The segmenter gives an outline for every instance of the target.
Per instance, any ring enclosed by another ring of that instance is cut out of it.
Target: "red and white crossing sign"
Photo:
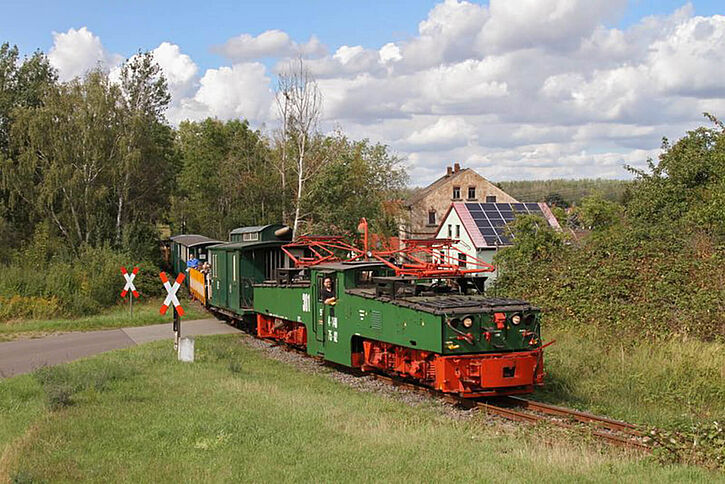
[[[172,287],[165,272],[161,272],[160,277],[167,292],[168,293],[160,309],[160,312],[163,316],[172,303],[180,316],[183,316],[184,311],[176,295],[179,288],[185,277],[184,273],[179,273]]]
[[[121,267],[121,271],[126,281],[126,283],[121,293],[121,297],[125,297],[129,290],[131,291],[134,297],[138,298],[139,295],[133,283],[134,279],[139,270],[138,267],[134,267],[130,275],[125,267]]]

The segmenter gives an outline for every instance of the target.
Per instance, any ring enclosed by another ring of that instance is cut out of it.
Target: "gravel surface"
[[[243,334],[240,342],[261,352],[264,356],[293,366],[306,372],[322,374],[336,381],[360,391],[378,394],[401,401],[411,406],[419,406],[424,405],[434,407],[452,419],[461,420],[472,418],[477,412],[455,406],[435,397],[421,394],[402,388],[393,386],[370,376],[358,376],[338,368],[329,365],[320,360],[305,355],[289,349],[283,345],[278,345]]]

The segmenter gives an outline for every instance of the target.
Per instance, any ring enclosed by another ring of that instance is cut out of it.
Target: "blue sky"
[[[42,1],[4,0],[3,5],[4,16],[0,18],[0,41],[8,41],[19,46],[24,53],[39,49],[46,51],[53,45],[51,33],[86,26],[102,39],[107,49],[128,56],[138,50],[152,49],[166,40],[180,45],[203,70],[223,63],[223,59],[211,51],[210,46],[223,43],[231,37],[244,33],[258,34],[270,29],[286,31],[294,40],[303,41],[314,35],[333,48],[343,45],[361,45],[368,48],[378,48],[387,42],[406,39],[416,34],[418,24],[437,2],[429,0],[357,1],[339,0],[296,1],[292,0],[224,1],[203,2],[186,0],[168,1]],[[682,0],[631,0],[625,9],[605,21],[607,25],[626,27],[649,15],[672,12],[686,3]],[[725,12],[722,0],[692,1],[696,15],[710,15]]]
[[[647,158],[658,156],[662,136],[675,139],[703,122],[703,110],[725,119],[725,33],[724,0],[675,1],[671,0],[494,0],[482,3],[459,0],[321,1],[82,1],[70,2],[5,0],[0,11],[0,40],[16,44],[25,54],[41,48],[65,81],[100,65],[113,77],[120,64],[139,50],[151,50],[168,79],[173,101],[166,115],[173,125],[185,119],[248,119],[254,126],[269,132],[277,126],[274,98],[275,77],[291,58],[303,55],[307,67],[317,79],[324,98],[323,129],[342,128],[350,137],[384,143],[406,160],[413,184],[424,184],[438,177],[448,164],[458,162],[494,180],[596,177],[629,178],[624,165],[645,166]]]

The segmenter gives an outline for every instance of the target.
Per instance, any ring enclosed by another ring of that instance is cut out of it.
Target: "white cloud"
[[[650,46],[651,51],[649,60],[653,81],[666,93],[690,96],[725,97],[725,81],[722,75],[722,68],[725,64],[725,16],[714,16],[709,18],[697,17],[689,19],[677,26],[672,35],[658,40]],[[720,66],[720,74],[712,70],[714,66]]]
[[[60,81],[67,81],[77,77],[85,75],[88,71],[97,67],[108,70],[119,64],[124,59],[120,55],[108,53],[104,48],[99,37],[95,36],[86,26],[76,29],[72,28],[64,33],[53,32],[53,45],[48,53],[48,58],[51,65],[58,70]]]
[[[410,148],[422,150],[430,150],[434,149],[438,150],[451,148],[462,145],[466,145],[475,139],[475,129],[462,118],[458,117],[445,117],[439,119],[433,124],[419,130],[414,131],[404,142]]]
[[[396,62],[402,59],[400,48],[396,44],[391,42],[384,45],[379,51],[379,57],[381,62],[385,63],[392,62]]]
[[[491,0],[489,9],[490,17],[478,37],[478,48],[484,52],[492,52],[509,51],[517,49],[542,47],[558,49],[575,48],[583,38],[588,37],[601,22],[625,6],[625,0],[520,0],[516,1],[504,0]]]
[[[264,65],[257,63],[241,63],[228,67],[221,67],[217,69],[208,69],[199,82],[201,86],[192,98],[182,99],[180,109],[174,112],[174,120],[179,121],[185,119],[199,120],[208,117],[217,117],[221,119],[246,118],[258,123],[268,120],[270,106],[274,97],[269,87],[271,80],[267,77]]]
[[[235,62],[246,61],[270,57],[301,55],[307,57],[317,57],[326,53],[326,49],[313,34],[307,42],[299,44],[293,41],[286,32],[274,29],[266,31],[256,36],[245,33],[230,39],[221,46],[215,46],[213,50]]]
[[[188,55],[182,54],[179,46],[168,42],[162,42],[157,48],[152,51],[155,62],[159,64],[163,72],[173,99],[179,99],[188,94],[190,89],[194,86],[194,82],[196,78],[198,67]]]
[[[656,156],[661,137],[677,138],[687,130],[703,123],[701,112],[708,111],[725,118],[725,82],[719,74],[725,61],[725,16],[696,17],[690,3],[669,14],[647,17],[624,29],[606,26],[624,6],[624,0],[491,0],[487,6],[460,0],[446,0],[432,8],[413,36],[372,46],[349,44],[336,46],[329,52],[313,34],[307,42],[297,42],[282,30],[269,30],[258,35],[242,34],[213,49],[230,59],[230,64],[199,73],[195,63],[176,45],[166,41],[153,51],[167,78],[174,98],[168,116],[174,122],[211,116],[225,119],[244,117],[255,123],[274,123],[273,94],[274,76],[290,59],[302,54],[310,71],[317,77],[324,101],[324,123],[330,128],[339,126],[352,137],[383,142],[407,158],[412,181],[421,185],[438,177],[446,165],[456,160],[492,179],[571,177],[628,177],[624,163],[642,166],[647,157]],[[55,35],[51,58],[66,79],[96,65],[113,66],[119,59],[105,51],[98,38],[84,28]],[[275,66],[268,70],[255,59],[271,59]]]

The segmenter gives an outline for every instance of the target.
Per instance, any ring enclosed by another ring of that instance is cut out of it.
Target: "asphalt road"
[[[113,350],[164,339],[172,339],[174,335],[170,323],[157,325],[86,332],[76,332],[33,339],[25,339],[0,343],[0,378],[30,372],[40,367],[55,365]],[[216,319],[182,321],[182,336],[194,336],[236,333],[240,331]]]

